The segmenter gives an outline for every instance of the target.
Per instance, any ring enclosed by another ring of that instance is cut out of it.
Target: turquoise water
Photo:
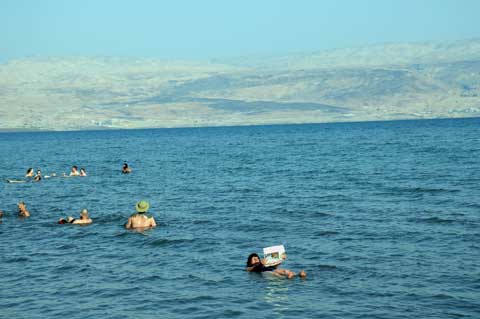
[[[0,318],[48,318],[53,317],[86,318],[190,318],[263,317],[273,315],[278,318],[480,318],[480,119],[335,124],[119,131],[38,133],[0,133],[0,208],[6,212],[0,227]],[[283,267],[297,271],[304,268],[308,273],[308,279],[282,280],[244,272],[247,254],[283,243],[289,256]],[[125,231],[122,226],[140,198],[148,200],[159,227],[143,234]],[[54,178],[37,183],[7,184],[4,179],[21,177],[28,167],[41,168],[44,174],[68,172],[72,165],[85,167],[89,176],[85,178]],[[61,216],[78,215],[82,208],[88,208],[95,223],[85,227],[55,224]],[[16,202],[24,199],[32,215],[27,221],[16,218]],[[124,160],[134,169],[131,175],[119,174]]]

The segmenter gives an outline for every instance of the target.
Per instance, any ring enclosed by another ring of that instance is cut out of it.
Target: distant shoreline
[[[111,128],[107,127],[103,128],[87,128],[76,130],[59,130],[37,129],[26,129],[14,128],[10,129],[0,128],[0,134],[5,133],[54,133],[71,132],[104,131],[137,131],[141,130],[170,129],[185,129],[208,128],[217,128],[240,127],[249,127],[272,126],[290,126],[313,125],[351,124],[372,123],[408,122],[421,121],[426,121],[471,120],[480,119],[480,117],[453,117],[447,118],[432,118],[410,119],[377,120],[353,121],[320,122],[298,123],[267,123],[263,124],[259,123],[258,124],[232,125],[218,124],[220,125],[196,126],[161,127],[130,128]]]

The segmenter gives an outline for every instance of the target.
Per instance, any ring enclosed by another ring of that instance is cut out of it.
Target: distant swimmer
[[[23,201],[20,201],[17,206],[18,206],[18,216],[21,217],[30,217],[30,212],[27,210],[26,205]]]
[[[87,176],[86,172],[84,168],[81,168],[80,171],[80,176],[85,177]]]
[[[34,172],[33,168],[28,168],[28,169],[25,175],[26,178],[34,177]]]
[[[128,165],[126,162],[123,164],[122,173],[124,174],[128,174],[132,172],[132,170]]]
[[[125,228],[129,229],[136,228],[145,228],[156,227],[156,223],[154,217],[145,215],[149,208],[149,203],[146,201],[142,200],[136,204],[136,209],[137,213],[134,214],[129,217],[128,221],[125,225]]]
[[[41,170],[39,169],[38,168],[37,173],[34,178],[34,181],[37,182],[41,180],[42,178]]]
[[[0,219],[3,217],[4,213],[1,209],[0,212]]]
[[[63,218],[59,219],[58,223],[61,224],[91,224],[93,221],[89,216],[88,210],[87,209],[83,209],[80,214],[80,218],[78,219],[76,219],[71,216],[69,216],[65,219]]]
[[[73,223],[74,224],[89,224],[93,222],[91,218],[89,217],[89,213],[87,209],[83,209],[80,214],[80,219],[75,220]]]
[[[69,175],[70,176],[80,176],[80,172],[78,171],[78,167],[76,166],[72,166],[71,171]]]
[[[277,266],[265,266],[265,260],[260,259],[259,254],[253,253],[248,256],[247,262],[247,266],[246,270],[249,272],[261,273],[264,272],[271,272],[275,275],[279,277],[285,277],[290,279],[298,275],[294,272],[286,269],[278,269]],[[302,278],[306,278],[307,274],[303,270],[299,272],[298,276]]]

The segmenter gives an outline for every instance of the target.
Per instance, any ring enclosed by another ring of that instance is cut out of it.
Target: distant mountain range
[[[205,61],[176,61],[103,57],[27,58],[12,60],[0,66],[0,129],[58,130],[237,125],[358,121],[427,118],[480,117],[480,39],[454,42],[432,43],[386,44],[366,47],[268,57],[243,57]]]

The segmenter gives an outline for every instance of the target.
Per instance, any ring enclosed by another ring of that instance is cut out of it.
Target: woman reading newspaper
[[[281,277],[285,277],[289,279],[294,278],[297,274],[291,270],[283,269],[278,268],[282,260],[286,259],[286,254],[284,253],[278,257],[282,258],[277,261],[271,260],[267,254],[267,258],[261,259],[258,254],[253,253],[248,256],[247,262],[247,266],[246,270],[250,272],[262,273],[265,272],[270,272],[276,276]],[[298,274],[299,277],[304,278],[306,277],[306,272],[302,270]]]

